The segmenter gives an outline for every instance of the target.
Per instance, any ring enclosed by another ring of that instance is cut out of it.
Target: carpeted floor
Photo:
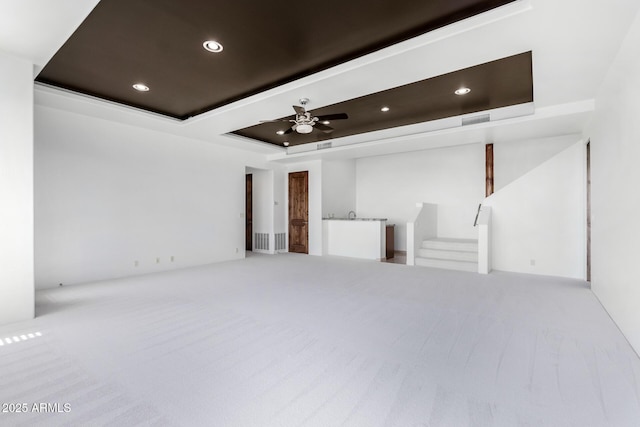
[[[640,361],[584,282],[497,272],[488,276],[383,263],[289,254],[273,256],[254,255],[242,260],[165,273],[54,289],[37,292],[37,319],[0,328],[0,384],[0,426],[32,425],[330,426],[640,426]]]

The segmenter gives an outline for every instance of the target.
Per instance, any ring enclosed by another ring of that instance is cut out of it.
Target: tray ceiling
[[[279,0],[259,1],[240,0],[232,2],[204,0],[102,0],[35,79],[40,82],[180,119],[185,119],[361,56],[402,41],[509,3],[515,0],[459,0],[446,2],[402,0],[368,2],[327,0],[318,5]],[[225,47],[219,54],[206,51],[202,45],[205,40],[216,40]],[[408,104],[405,112],[396,110],[393,114],[404,114],[409,121],[418,114]],[[151,89],[147,92],[136,92],[131,86],[142,82]],[[350,134],[366,129],[370,125],[360,124]],[[467,104],[487,102],[470,97]],[[355,110],[349,116],[359,117]],[[494,82],[491,89],[501,85]]]
[[[263,123],[235,131],[234,134],[281,146],[286,142],[288,146],[292,146],[406,125],[532,102],[533,96],[532,56],[530,52],[520,54],[405,85],[321,108],[313,109],[313,104],[306,106],[313,116],[320,116],[344,113],[348,114],[349,119],[332,121],[327,124],[334,129],[332,133],[325,133],[316,129],[307,134],[292,132],[282,135],[277,133],[287,130],[292,123],[286,122]],[[460,88],[472,89],[468,94],[458,95],[454,92]],[[287,120],[293,119],[295,115],[279,118]]]

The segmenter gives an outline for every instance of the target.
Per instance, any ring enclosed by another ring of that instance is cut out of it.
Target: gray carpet
[[[47,425],[321,426],[640,426],[640,361],[584,282],[496,272],[488,276],[391,264],[289,254],[273,256],[253,255],[243,260],[159,274],[37,291],[37,319],[0,328],[0,404],[25,404],[26,413],[0,413],[0,425]]]

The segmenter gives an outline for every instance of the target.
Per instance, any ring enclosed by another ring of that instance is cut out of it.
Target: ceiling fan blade
[[[329,133],[335,130],[332,127],[325,125],[321,123],[317,123],[313,126],[317,129],[323,132],[328,133]]]
[[[297,115],[303,115],[307,112],[306,111],[303,107],[294,105],[293,108],[296,112]]]
[[[345,113],[338,113],[336,114],[330,114],[326,115],[318,116],[319,121],[323,121],[327,120],[331,121],[332,120],[339,120],[348,119],[348,115]]]
[[[293,132],[294,129],[295,128],[291,127],[289,128],[285,131],[283,135],[289,134]]]

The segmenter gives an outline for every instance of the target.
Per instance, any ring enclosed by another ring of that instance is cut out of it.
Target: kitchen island
[[[323,218],[323,254],[356,258],[376,260],[380,261],[386,258],[386,218],[356,218],[352,219],[344,218]]]

